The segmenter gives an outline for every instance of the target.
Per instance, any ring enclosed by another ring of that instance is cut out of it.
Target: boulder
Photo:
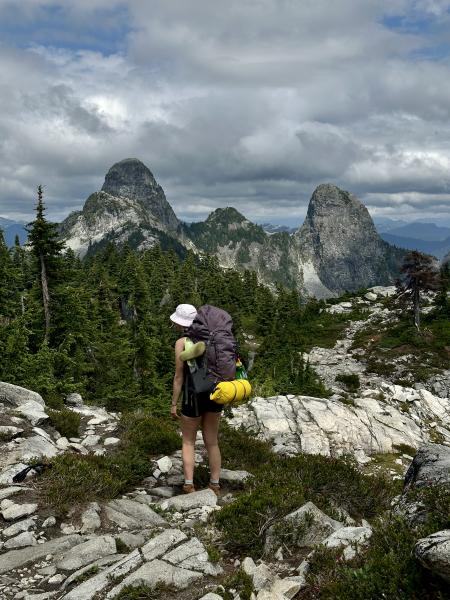
[[[252,474],[244,470],[237,470],[221,469],[220,476],[221,481],[223,481],[233,485],[241,485],[249,478],[253,477]]]
[[[20,428],[13,426],[0,426],[0,442],[6,440],[10,440],[20,435],[24,430]]]
[[[171,469],[173,465],[172,461],[169,456],[165,456],[156,461],[157,462],[158,468],[161,473],[168,473]]]
[[[193,538],[170,551],[162,557],[163,560],[188,570],[200,571],[209,575],[217,575],[223,571],[218,565],[214,565],[209,562],[208,555],[202,543],[197,538]]]
[[[36,527],[36,516],[26,519],[25,519],[14,524],[4,529],[2,532],[3,537],[10,537],[17,536],[19,533],[28,531],[28,530]]]
[[[105,507],[105,514],[109,520],[115,523],[125,529],[130,529],[154,526],[162,526],[167,525],[166,521],[158,514],[147,505],[127,499],[117,499],[109,502]]]
[[[24,531],[15,537],[10,538],[5,542],[4,547],[7,549],[21,548],[29,546],[33,546],[37,544],[37,541],[33,533],[28,531]]]
[[[415,547],[415,552],[416,556],[423,566],[441,577],[450,583],[450,529],[437,532],[425,538],[418,540]]]
[[[71,393],[69,394],[68,394],[65,400],[65,404],[69,406],[76,407],[80,407],[84,405],[82,397],[79,393]]]
[[[40,394],[22,387],[0,381],[0,402],[7,404],[14,407],[18,407],[31,401],[40,405],[43,409],[45,406],[44,401]]]
[[[15,520],[25,516],[28,516],[32,514],[37,511],[38,505],[36,504],[22,504],[22,505],[11,503],[12,504],[6,507],[8,508],[2,509],[2,514],[3,518],[7,521]],[[6,502],[8,500],[4,500],[2,503]]]
[[[344,527],[334,532],[323,541],[322,545],[328,548],[343,548],[343,556],[345,560],[350,560],[355,557],[359,549],[368,545],[368,541],[372,535],[372,529],[369,527]]]
[[[188,494],[180,495],[164,500],[161,504],[161,508],[165,510],[173,508],[177,511],[185,511],[198,508],[205,506],[213,507],[217,505],[217,496],[211,489],[206,489]]]
[[[307,502],[304,506],[285,516],[281,522],[275,526],[271,526],[267,531],[266,538],[265,551],[268,553],[272,552],[278,545],[277,534],[277,528],[280,527],[284,530],[291,530],[295,535],[295,543],[298,548],[311,548],[325,540],[329,535],[338,530],[344,528],[343,524],[329,517],[311,502]]]
[[[82,513],[81,518],[82,525],[81,532],[83,533],[88,532],[92,532],[96,530],[101,527],[101,519],[99,515],[100,509],[99,505],[95,502],[90,504],[86,510]]]
[[[450,448],[440,444],[428,444],[420,447],[405,475],[404,493],[414,487],[421,487],[442,484],[450,484]]]
[[[6,498],[8,498],[24,490],[24,488],[18,486],[16,487],[12,486],[2,489],[0,489],[0,501]]]
[[[43,423],[49,419],[49,418],[42,405],[38,402],[34,400],[30,400],[20,405],[14,410],[19,413],[23,415],[33,426],[39,425]]]

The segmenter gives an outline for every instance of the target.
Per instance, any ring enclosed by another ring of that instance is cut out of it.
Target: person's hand
[[[173,405],[172,403],[171,408],[171,417],[174,419],[179,419],[179,416],[177,412],[177,405]]]

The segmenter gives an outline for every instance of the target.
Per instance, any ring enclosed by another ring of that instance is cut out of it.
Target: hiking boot
[[[211,483],[211,481],[208,485],[208,488],[212,490],[216,495],[217,496],[219,496],[220,488],[220,484],[216,483]]]
[[[192,493],[196,491],[194,485],[192,484],[184,484],[182,488],[183,492],[183,493],[187,494]]]

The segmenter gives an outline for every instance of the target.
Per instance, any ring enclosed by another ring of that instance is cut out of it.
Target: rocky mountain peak
[[[176,230],[179,225],[179,222],[173,210],[167,201],[162,187],[158,184],[150,170],[139,160],[135,158],[128,158],[114,164],[109,170],[107,174],[101,191],[105,192],[112,196],[129,198],[138,201],[148,210],[165,226],[170,230]]]
[[[233,207],[228,207],[224,208],[219,208],[213,211],[207,218],[206,222],[210,224],[217,224],[219,223],[223,225],[236,224],[242,224],[249,221],[237,210]]]
[[[309,255],[323,284],[331,290],[349,290],[364,286],[375,285],[377,281],[393,281],[404,253],[390,246],[381,239],[366,207],[353,195],[332,184],[327,183],[318,186],[311,197],[305,221],[296,235],[306,255]]]

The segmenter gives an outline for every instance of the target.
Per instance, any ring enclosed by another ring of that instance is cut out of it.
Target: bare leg
[[[202,430],[203,438],[208,454],[211,480],[218,481],[220,476],[221,462],[221,455],[218,443],[218,434],[220,418],[220,413],[207,412],[202,415]]]
[[[194,467],[195,461],[195,447],[196,433],[201,421],[201,417],[195,418],[187,417],[181,414],[182,445],[182,454],[184,474],[185,480],[193,480]]]

